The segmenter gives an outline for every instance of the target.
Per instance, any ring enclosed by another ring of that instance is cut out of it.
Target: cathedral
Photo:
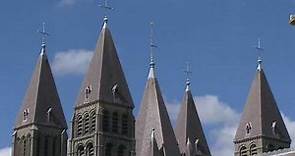
[[[211,156],[210,147],[207,142],[202,126],[191,90],[190,79],[186,80],[184,93],[175,128],[172,125],[161,93],[160,84],[157,79],[156,65],[152,56],[150,61],[146,83],[137,118],[133,115],[134,104],[116,49],[108,23],[108,19],[105,16],[97,42],[95,51],[81,86],[74,108],[73,113],[69,130],[47,56],[46,43],[43,39],[39,56],[30,82],[17,117],[12,138],[12,156]],[[231,155],[238,156],[250,156],[254,155],[271,156],[295,156],[295,151],[290,148],[291,140],[269,85],[262,66],[262,60],[258,59],[257,68],[237,131],[233,141],[234,149]]]

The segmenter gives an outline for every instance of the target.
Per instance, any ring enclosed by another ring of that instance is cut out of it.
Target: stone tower
[[[43,41],[41,52],[32,77],[31,82],[26,93],[20,112],[19,112],[14,130],[13,139],[13,156],[66,156],[67,138],[67,132],[66,134],[67,127],[66,120],[62,108],[51,70],[46,54],[46,46]]]
[[[179,150],[175,136],[168,114],[166,107],[163,100],[158,81],[155,75],[155,65],[152,59],[150,65],[150,69],[146,86],[141,104],[140,112],[136,122],[136,155],[139,156],[180,156]]]
[[[175,133],[179,146],[181,152],[183,156],[211,156],[211,155],[203,130],[197,111],[193,97],[190,88],[190,84],[189,80],[187,80],[185,93],[183,99],[183,100],[177,120],[176,124]]]
[[[70,148],[68,154],[70,156],[111,156],[115,155],[120,156],[134,156],[135,152],[135,140],[134,138],[135,120],[132,112],[134,107],[127,83],[118,57],[111,33],[107,25],[107,18],[105,18],[104,23],[97,42],[96,49],[83,83],[77,100],[72,121],[72,135],[69,144]]]
[[[274,97],[271,90],[266,78],[265,74],[262,68],[262,62],[259,58],[258,62],[258,66],[249,94],[241,119],[234,141],[235,147],[235,156],[261,155],[262,153],[271,151],[290,147],[291,140],[282,118]]]

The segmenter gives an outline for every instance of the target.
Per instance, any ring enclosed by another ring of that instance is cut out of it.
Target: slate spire
[[[251,142],[257,146],[256,151],[259,153],[270,151],[283,148],[286,148],[290,146],[291,140],[285,125],[274,97],[265,75],[264,71],[262,67],[262,59],[258,59],[258,64],[256,74],[252,83],[251,87],[245,107],[235,136],[234,142],[236,145],[236,152],[242,146],[248,147],[247,143]]]
[[[58,128],[67,129],[67,125],[66,121],[56,87],[50,66],[48,60],[46,53],[46,46],[45,42],[42,42],[42,46],[39,58],[37,63],[32,77],[31,82],[28,88],[20,111],[17,118],[15,129],[28,125],[34,124],[38,124],[50,126],[54,126]]]
[[[149,75],[141,104],[141,109],[138,118],[136,122],[136,131],[135,135],[136,139],[136,151],[137,155],[144,156],[151,156],[150,152],[151,132],[153,129],[154,133],[154,137],[159,150],[160,150],[161,156],[179,156],[180,154],[175,136],[168,114],[164,101],[162,97],[158,81],[155,75],[155,64],[150,65]]]
[[[88,102],[97,102],[114,103],[134,108],[130,92],[121,65],[120,61],[118,57],[114,42],[110,31],[107,25],[108,20],[105,16],[103,26],[98,39],[94,55],[92,58],[79,95],[78,97],[76,107]]]
[[[199,156],[210,156],[211,154],[203,131],[202,125],[199,118],[195,104],[190,88],[190,81],[186,81],[186,89],[178,116],[176,124],[175,133],[179,146],[181,153],[187,155],[196,155],[193,153],[201,153],[201,155]],[[197,144],[193,145],[192,144],[192,143],[196,143]]]

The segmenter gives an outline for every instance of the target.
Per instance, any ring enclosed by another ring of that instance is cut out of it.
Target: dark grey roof
[[[111,33],[105,21],[104,25],[100,33],[99,38],[97,42],[96,49],[93,57],[89,66],[89,68],[84,80],[77,102],[77,106],[81,105],[86,102],[101,101],[108,103],[114,103],[121,104],[126,106],[133,107],[133,101],[131,97],[129,89],[120,63],[112,37]],[[87,99],[86,97],[85,90],[88,86],[91,90],[91,91]]]
[[[258,136],[276,140],[280,141],[291,142],[289,135],[278,108],[276,102],[269,85],[264,72],[259,63],[257,72],[253,81],[245,107],[241,119],[239,127],[238,127],[234,141],[236,142],[245,139],[250,139]],[[246,125],[251,128],[250,133],[247,134],[246,129]]]
[[[197,111],[191,91],[187,88],[189,87],[188,85],[184,95],[183,100],[176,124],[175,133],[177,140],[179,144],[180,151],[183,153],[187,153],[185,154],[188,155],[190,154],[186,151],[190,151],[192,152],[196,150],[203,152],[203,156],[209,156],[211,155],[203,130]],[[190,147],[193,148],[199,148],[197,149],[192,150],[194,149],[187,150],[188,142],[190,146],[192,142],[194,144],[197,140],[198,144],[197,147],[193,146]],[[194,153],[190,153],[191,156]]]
[[[135,135],[136,139],[136,151],[137,155],[144,156],[150,156],[149,153],[150,135],[152,130],[155,129],[155,138],[160,150],[162,150],[165,156],[179,156],[180,154],[177,144],[173,129],[171,125],[170,121],[161,93],[157,79],[155,77],[154,70],[152,67],[150,70],[149,76],[144,93],[141,105],[141,109],[138,118],[136,122],[136,131]]]
[[[23,126],[30,124],[35,124],[50,125],[55,126],[61,128],[67,128],[67,124],[60,101],[54,80],[48,60],[45,51],[45,45],[43,45],[41,51],[41,52],[32,77],[31,82],[27,90],[21,109],[18,115],[15,127],[17,129]],[[51,107],[50,120],[47,112],[48,112]],[[27,112],[27,119],[25,120],[24,112]]]
[[[268,152],[261,154],[264,156],[295,156],[295,150],[290,148],[286,148],[285,149],[281,149],[274,151]]]

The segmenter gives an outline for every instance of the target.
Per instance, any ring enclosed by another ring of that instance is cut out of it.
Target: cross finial
[[[154,42],[154,22],[150,22],[150,67],[153,68],[155,67],[154,56],[154,48],[157,48],[157,46]]]
[[[42,24],[42,30],[38,30],[38,31],[42,36],[42,47],[45,47],[46,45],[46,37],[50,35],[48,34],[50,33],[46,32],[45,23],[44,21]]]
[[[186,75],[186,91],[188,91],[190,86],[190,76],[192,73],[191,69],[190,62],[186,62],[186,70],[184,71]]]
[[[115,9],[108,4],[108,0],[103,0],[103,3],[99,4],[99,8],[100,6],[104,11],[104,21],[106,24],[108,20],[107,16],[107,12],[111,10],[113,10]]]
[[[261,40],[262,39],[258,38],[257,46],[255,47],[258,53],[258,57],[257,61],[258,65],[257,70],[260,71],[261,71],[262,67],[262,55],[261,57],[262,53],[261,55],[262,51],[264,51],[264,49],[261,45]]]

